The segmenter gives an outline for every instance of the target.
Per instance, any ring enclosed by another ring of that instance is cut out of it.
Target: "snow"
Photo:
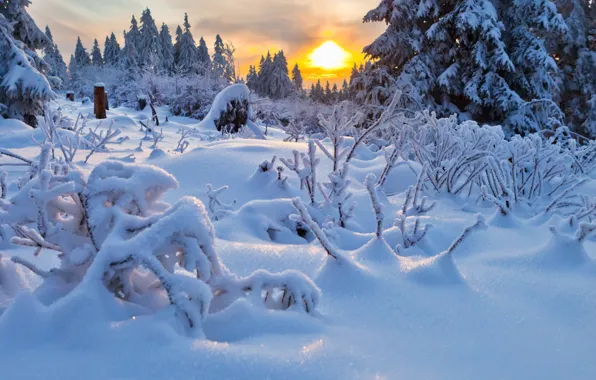
[[[250,94],[250,90],[243,84],[235,84],[225,88],[217,94],[208,113],[203,120],[199,123],[198,128],[201,130],[216,130],[216,122],[220,117],[221,113],[227,110],[229,102],[233,100],[243,101],[244,100],[249,100]],[[258,139],[265,139],[264,134],[256,124],[250,120],[251,111],[249,109],[249,119],[246,125],[255,135]]]
[[[376,238],[376,218],[364,180],[370,172],[379,177],[386,164],[384,151],[358,147],[348,172],[350,201],[356,203],[347,230],[325,222],[324,216],[337,210],[330,204],[311,208],[309,194],[300,188],[301,178],[289,169],[282,172],[285,181],[278,180],[279,158],[293,158],[293,150],[308,153],[308,142],[284,142],[285,134],[272,127],[267,140],[219,137],[207,119],[190,138],[187,153],[176,152],[179,128],[196,128],[195,120],[171,116],[162,124],[164,139],[157,149],[149,149],[137,120],[147,120],[148,112],[116,107],[98,130],[106,131],[111,121],[128,139],[94,155],[84,164],[88,150],[81,148],[74,160],[91,183],[90,172],[102,178],[89,191],[95,194],[124,187],[128,177],[144,186],[122,189],[123,196],[132,196],[149,215],[166,206],[146,196],[149,187],[164,195],[163,201],[175,205],[154,227],[128,241],[111,240],[108,260],[158,249],[159,238],[179,231],[198,236],[234,276],[216,279],[234,293],[250,284],[253,292],[230,302],[222,297],[201,322],[202,335],[186,336],[173,307],[161,307],[156,313],[117,299],[103,287],[86,283],[56,302],[50,302],[63,283],[35,292],[41,280],[25,268],[10,261],[10,256],[26,259],[46,271],[58,265],[57,253],[46,249],[36,258],[32,250],[0,242],[0,372],[8,379],[142,378],[269,379],[593,379],[596,375],[596,330],[593,323],[596,317],[596,239],[588,236],[581,245],[568,219],[551,212],[531,219],[522,207],[502,216],[495,205],[444,192],[424,192],[427,207],[437,202],[427,213],[416,214],[421,198],[407,204],[406,225],[409,230],[417,216],[423,225],[432,224],[423,240],[386,260],[403,241],[400,229],[391,225],[423,168],[417,163],[398,165],[389,174],[375,201],[385,217],[383,239]],[[42,133],[10,120],[0,120],[0,146],[33,160],[38,154]],[[283,311],[262,303],[261,289],[290,287],[295,299],[303,299],[312,314],[295,304]],[[331,258],[314,236],[299,236],[297,226],[299,210],[321,226],[317,232],[342,260]],[[230,207],[218,221],[207,221],[212,215],[192,196],[208,204],[207,184],[214,192],[226,185],[230,188],[217,194],[219,200]],[[488,230],[474,229],[452,253],[446,253],[453,241],[478,220],[477,213],[487,218]],[[333,171],[333,161],[318,149],[317,175],[324,182]],[[205,301],[211,293],[205,287],[186,287],[193,278],[176,273],[180,286]],[[9,196],[18,191],[15,181],[26,173],[26,167],[7,167]],[[208,263],[198,249],[187,265],[209,278]],[[65,115],[74,119],[79,112],[90,113],[90,107],[60,99]],[[580,189],[591,196],[596,185],[592,172]],[[98,214],[95,225],[107,229],[108,214]],[[86,253],[73,252],[72,259],[82,261]],[[330,153],[334,145],[328,139],[321,142]],[[233,90],[235,96],[242,96],[244,89],[240,85]],[[142,165],[138,171],[129,170],[132,161]],[[87,126],[94,129],[99,121],[90,118]],[[15,162],[10,157],[1,156],[0,163]],[[74,132],[59,130],[62,137]],[[159,108],[160,118],[168,112]]]

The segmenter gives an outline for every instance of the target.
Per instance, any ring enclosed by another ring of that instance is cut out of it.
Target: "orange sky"
[[[330,78],[332,82],[339,81],[348,76],[352,65],[340,70],[325,70],[309,67],[307,60],[312,50],[330,39],[352,54],[353,61],[361,62],[361,49],[381,33],[385,26],[380,23],[364,25],[361,20],[366,12],[378,5],[379,0],[161,0],[33,0],[29,10],[39,26],[49,25],[66,60],[74,50],[76,38],[80,35],[86,48],[90,49],[93,39],[97,38],[102,46],[106,35],[113,31],[122,41],[122,31],[130,26],[130,19],[133,14],[138,18],[145,7],[149,7],[159,26],[164,21],[173,32],[176,26],[183,21],[184,12],[188,12],[194,37],[198,41],[202,35],[211,48],[215,36],[218,32],[225,41],[231,41],[235,45],[242,76],[246,74],[249,64],[257,65],[262,54],[280,49],[284,50],[289,62],[290,70],[297,61],[307,84],[318,78]]]

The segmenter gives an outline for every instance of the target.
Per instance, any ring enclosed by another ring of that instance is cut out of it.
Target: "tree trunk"
[[[109,93],[105,92],[105,110],[110,110],[109,99],[108,94]]]
[[[94,108],[96,119],[106,119],[106,100],[107,98],[105,93],[105,89],[103,85],[96,84],[94,87]]]

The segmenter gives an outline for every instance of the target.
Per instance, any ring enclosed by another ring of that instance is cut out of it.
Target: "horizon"
[[[315,7],[314,0],[286,0],[282,1],[268,0],[221,0],[216,5],[204,0],[191,1],[187,0],[151,0],[140,1],[106,0],[99,4],[86,0],[33,0],[29,8],[30,13],[41,28],[50,27],[55,41],[68,63],[79,35],[86,50],[90,52],[94,39],[98,40],[103,53],[104,38],[113,32],[123,46],[123,30],[128,30],[133,14],[138,21],[143,10],[149,7],[158,27],[165,22],[173,36],[176,26],[183,23],[184,12],[188,13],[192,33],[196,42],[203,36],[212,55],[215,37],[218,33],[225,42],[232,42],[236,49],[236,57],[240,77],[246,77],[250,65],[258,66],[260,56],[283,49],[288,61],[289,71],[297,62],[303,75],[306,88],[319,79],[323,82],[338,83],[349,77],[353,63],[360,64],[364,59],[361,49],[375,39],[385,28],[383,23],[362,23],[362,17],[371,9],[378,5],[378,0],[340,0],[339,4],[326,0],[322,1],[323,5]],[[345,64],[340,67],[322,67],[312,63],[310,57],[315,49],[333,42],[345,51],[331,50],[327,54],[339,54]],[[286,15],[293,16],[290,21]]]

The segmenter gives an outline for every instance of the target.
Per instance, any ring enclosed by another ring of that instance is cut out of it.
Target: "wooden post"
[[[67,99],[72,102],[74,102],[75,98],[74,96],[74,92],[72,91],[68,91],[66,94],[66,99]]]
[[[96,119],[106,119],[106,104],[105,106],[106,100],[105,89],[103,83],[97,83],[94,87],[94,108]]]

